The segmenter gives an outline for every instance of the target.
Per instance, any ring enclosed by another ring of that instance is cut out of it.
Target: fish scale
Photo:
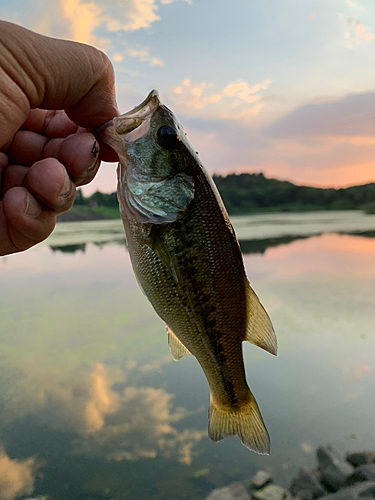
[[[157,93],[153,90],[142,104],[106,125],[100,132],[104,141],[115,149],[120,159],[118,170],[118,196],[129,252],[138,282],[157,313],[166,323],[170,348],[175,361],[189,352],[196,357],[204,372],[210,387],[209,435],[214,442],[231,435],[237,435],[245,446],[258,453],[268,454],[270,446],[269,437],[254,397],[246,381],[242,349],[242,342],[246,340],[276,355],[276,338],[269,318],[247,279],[238,242],[224,206],[212,180],[200,162],[173,113],[161,103]]]

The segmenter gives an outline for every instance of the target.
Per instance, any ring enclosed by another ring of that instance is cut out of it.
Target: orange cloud
[[[150,47],[146,47],[142,49],[129,49],[126,51],[129,56],[135,58],[139,59],[142,62],[147,62],[152,66],[164,66],[165,64],[162,60],[156,57],[151,56],[150,53]]]
[[[35,475],[38,468],[35,458],[31,457],[27,459],[23,460],[12,459],[6,454],[4,450],[0,450],[0,496],[1,500],[12,500],[16,497],[23,495],[28,495],[33,493],[34,489]]]
[[[371,370],[371,367],[367,365],[359,365],[355,366],[353,374],[353,380],[357,382],[361,380],[365,374]]]
[[[258,94],[262,90],[266,90],[272,82],[268,77],[260,83],[251,86],[245,81],[232,82],[228,84],[221,90],[215,91],[213,84],[207,82],[193,83],[188,77],[179,85],[173,89],[173,98],[176,108],[189,115],[195,115],[218,118],[226,120],[246,120],[258,114],[263,107],[263,103],[259,102],[262,97]]]
[[[358,19],[354,24],[352,18],[347,18],[347,26],[348,28],[344,35],[346,42],[346,48],[352,49],[356,46],[369,42],[373,39],[373,35],[368,27],[365,27]]]

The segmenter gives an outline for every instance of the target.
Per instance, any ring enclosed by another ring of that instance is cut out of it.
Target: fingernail
[[[59,196],[60,197],[65,197],[71,192],[72,184],[71,186],[71,181],[68,174],[66,170],[64,168],[64,182],[63,186],[60,191]]]
[[[88,173],[90,173],[96,169],[100,163],[99,152],[100,154],[100,149],[99,145],[97,141],[95,141],[92,148],[91,153],[94,159],[93,163],[90,166],[87,170]]]
[[[97,141],[95,141],[93,145],[92,151],[91,151],[94,158],[96,159],[98,157],[100,150],[99,145]]]
[[[27,193],[26,198],[26,207],[25,212],[29,217],[36,218],[40,215],[42,208],[41,210],[41,205],[36,201],[34,197]]]

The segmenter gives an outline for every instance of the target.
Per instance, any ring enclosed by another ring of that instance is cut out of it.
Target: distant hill
[[[338,189],[327,189],[296,185],[290,182],[266,178],[262,173],[256,174],[245,174],[231,174],[225,177],[214,174],[213,178],[229,214],[233,215],[248,214],[256,212],[283,211],[339,210],[353,210],[360,209],[375,213],[375,183]],[[60,221],[76,220],[105,219],[119,217],[116,192],[109,194],[98,192],[86,198],[82,196],[82,190],[78,189],[75,204],[70,211],[59,216]]]
[[[349,210],[354,209],[375,210],[375,182],[363,185],[337,189],[327,189],[296,185],[290,182],[266,178],[262,173],[256,174],[243,174],[231,174],[225,177],[215,175],[213,178],[229,214],[246,214],[254,212],[275,211],[297,211],[320,210]]]

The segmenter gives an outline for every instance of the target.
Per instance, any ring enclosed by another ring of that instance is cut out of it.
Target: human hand
[[[45,37],[12,24],[0,21],[0,256],[24,250],[43,240],[52,232],[58,214],[69,209],[74,202],[76,186],[85,185],[93,179],[100,165],[100,160],[116,161],[117,157],[110,148],[99,144],[91,131],[119,114],[114,95],[114,78],[112,66],[104,54],[92,47],[72,42]]]

